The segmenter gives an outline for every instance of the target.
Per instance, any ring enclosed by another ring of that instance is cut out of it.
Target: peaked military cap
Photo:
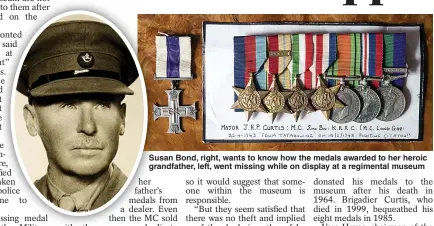
[[[123,94],[130,95],[134,92],[127,87],[138,77],[138,72],[132,56],[124,42],[114,30],[109,26],[102,23],[91,21],[69,21],[63,22],[55,23],[46,28],[39,36],[30,49],[22,66],[18,83],[17,90],[27,96],[40,97],[70,94],[93,93]]]

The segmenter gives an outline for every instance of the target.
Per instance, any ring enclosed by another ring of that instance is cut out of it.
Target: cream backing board
[[[395,140],[420,140],[423,121],[421,110],[421,90],[423,79],[422,59],[421,30],[421,26],[417,25],[339,24],[306,24],[284,23],[221,23],[205,22],[203,26],[204,67],[203,90],[204,111],[203,138],[204,142],[275,142],[308,141],[325,141],[382,140],[386,141]],[[254,113],[252,117],[248,123],[243,112],[236,112],[230,108],[234,102],[234,92],[232,88],[234,80],[234,65],[233,36],[264,35],[310,33],[360,33],[358,32],[406,33],[406,57],[409,68],[409,73],[404,89],[407,104],[406,109],[402,116],[394,121],[384,122],[377,119],[367,123],[360,123],[352,122],[345,124],[339,124],[332,121],[326,121],[320,110],[309,114],[303,113],[297,123],[291,114],[280,113],[272,124],[268,113]]]

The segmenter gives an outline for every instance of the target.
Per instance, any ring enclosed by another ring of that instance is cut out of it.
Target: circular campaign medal
[[[325,84],[320,86],[312,99],[312,103],[317,109],[322,110],[327,119],[330,118],[337,123],[348,123],[356,118],[361,108],[361,102],[358,96],[350,87],[346,86],[344,81],[354,81],[361,78],[355,79],[349,76],[361,76],[362,44],[362,34],[358,33],[354,33],[350,34],[337,34],[337,48],[339,51],[339,57],[327,70],[326,74],[327,74],[326,78],[329,79],[328,84],[332,87],[327,90]],[[332,80],[341,80],[340,84]]]
[[[382,121],[392,121],[400,117],[403,113],[405,109],[406,103],[405,97],[402,91],[391,84],[392,81],[398,79],[406,77],[406,75],[396,76],[391,77],[387,75],[383,79],[382,86],[377,90],[379,94],[382,105],[380,112],[377,118]]]
[[[368,85],[368,81],[371,81],[371,85],[376,88],[380,87],[379,86],[379,82],[374,80],[376,80],[383,75],[383,46],[383,33],[362,33],[362,66],[361,70],[363,75],[370,75],[365,77],[360,81],[355,83],[356,91],[362,101],[362,107],[360,113],[354,121],[360,123],[365,123],[371,121],[377,117],[380,112],[381,107],[381,103],[379,95]]]
[[[376,118],[380,112],[381,107],[381,103],[379,95],[372,89],[367,85],[367,81],[365,77],[361,82],[360,80],[360,85],[355,89],[361,99],[362,106],[361,110],[359,114],[354,120],[356,122],[360,123],[364,123],[369,122]]]
[[[388,74],[384,75],[382,86],[378,90],[382,104],[381,110],[377,118],[383,121],[391,121],[400,117],[403,113],[405,109],[406,103],[405,97],[402,91],[404,85],[404,81],[408,74],[406,59],[406,33],[389,33],[384,35],[384,66],[383,71]]]
[[[361,101],[355,92],[348,86],[346,86],[345,81],[350,81],[350,83],[360,79],[361,72],[362,48],[362,34],[358,33],[354,33],[350,34],[338,34],[338,42],[339,56],[338,60],[334,63],[329,71],[330,74],[336,77],[325,77],[328,79],[340,80],[340,85],[336,96],[339,101],[343,103],[344,107],[333,107],[330,118],[333,121],[337,123],[347,123],[353,121],[359,114],[361,107]]]
[[[336,96],[345,106],[343,107],[334,107],[331,112],[330,119],[337,123],[347,123],[353,121],[359,114],[361,107],[361,102],[359,98],[355,92],[351,88],[346,85],[344,80],[352,80],[352,78],[341,78],[340,88]]]

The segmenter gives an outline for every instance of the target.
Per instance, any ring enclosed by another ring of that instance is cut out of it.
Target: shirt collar
[[[89,211],[97,198],[101,193],[106,186],[109,181],[113,171],[113,166],[114,165],[110,164],[109,168],[99,177],[93,182],[83,189],[72,194],[68,194],[63,191],[53,182],[47,173],[48,188],[52,198],[51,202],[52,202],[57,206],[59,206],[59,201],[63,196],[68,195],[72,198],[74,202],[76,207],[75,206],[77,212],[84,211]]]

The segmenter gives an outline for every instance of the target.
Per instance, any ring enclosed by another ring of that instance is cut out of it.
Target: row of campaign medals
[[[234,91],[238,95],[232,108],[244,111],[248,121],[254,112],[261,112],[270,113],[273,123],[278,113],[290,113],[294,115],[297,122],[302,111],[311,111],[321,110],[326,118],[338,123],[346,123],[352,121],[363,123],[368,122],[376,118],[383,121],[392,121],[401,116],[405,108],[405,98],[401,90],[407,73],[405,58],[405,33],[391,34],[373,33],[331,34],[291,34],[268,36],[254,36],[234,37]]]

